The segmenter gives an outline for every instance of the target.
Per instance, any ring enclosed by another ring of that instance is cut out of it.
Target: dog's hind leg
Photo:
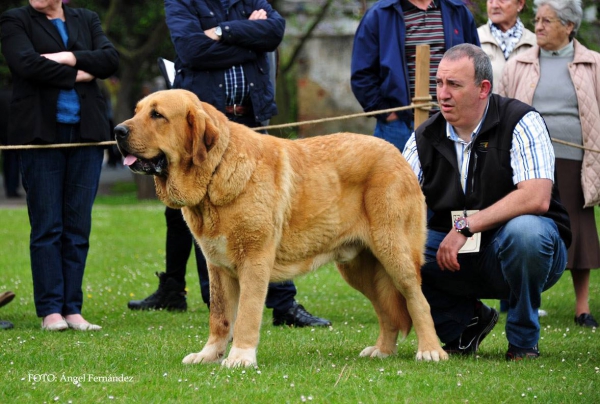
[[[436,361],[448,359],[447,353],[441,347],[435,329],[428,302],[422,292],[421,287],[420,270],[422,259],[422,249],[416,246],[410,238],[406,236],[396,235],[396,238],[388,236],[392,233],[387,233],[388,238],[384,249],[380,249],[377,253],[386,272],[403,296],[417,335],[418,345],[417,360],[431,360]]]
[[[370,251],[365,250],[350,262],[337,263],[338,269],[348,284],[365,295],[371,302],[378,317],[380,332],[375,345],[367,347],[361,352],[360,356],[378,357],[383,358],[395,353],[399,333],[406,337],[411,327],[411,321],[404,298],[396,288],[391,278]]]
[[[188,364],[220,362],[224,357],[226,349],[231,336],[233,325],[235,322],[237,305],[239,298],[239,285],[238,280],[231,277],[224,270],[220,270],[209,263],[208,268],[210,283],[210,294],[209,337],[205,345],[201,351],[197,353],[192,353],[188,355],[183,359],[183,363]]]

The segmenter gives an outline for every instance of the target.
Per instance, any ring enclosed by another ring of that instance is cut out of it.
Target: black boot
[[[186,311],[187,307],[185,287],[185,283],[178,282],[172,278],[168,277],[165,272],[156,273],[159,279],[158,290],[143,300],[133,300],[128,302],[128,308],[135,310],[157,310],[164,309],[176,311]]]

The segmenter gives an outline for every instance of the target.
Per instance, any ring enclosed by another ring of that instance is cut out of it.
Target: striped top
[[[249,87],[246,81],[243,69],[241,65],[233,66],[224,72],[225,83],[226,103],[229,106],[245,104],[246,98],[249,92]]]
[[[227,106],[241,105],[245,103],[249,91],[249,87],[246,81],[245,75],[242,66],[233,66],[224,72],[226,103]],[[230,3],[230,0],[221,0],[221,3],[226,14],[228,15],[228,11]]]
[[[528,113],[518,122],[513,131],[513,139],[510,153],[511,157],[511,165],[513,172],[513,181],[515,185],[523,181],[533,179],[549,179],[554,181],[554,165],[555,159],[553,147],[543,119],[538,112],[533,111]],[[479,131],[481,124],[485,118],[485,114],[475,130],[469,143],[465,142],[458,137],[450,124],[446,125],[446,137],[455,143],[458,165],[461,170],[461,182],[465,190],[468,166],[472,148],[471,146]],[[418,155],[415,135],[414,131],[404,149],[403,154],[422,185],[423,173]]]
[[[430,78],[429,91],[432,97],[432,101],[436,103],[436,75],[439,64],[445,52],[445,43],[441,11],[440,7],[436,5],[436,0],[431,1],[426,10],[422,10],[407,1],[402,2],[403,11],[406,27],[406,47],[405,52],[409,76],[409,82],[411,94],[414,98],[415,90],[416,52],[416,46],[426,44],[430,46]],[[438,111],[431,111],[430,115]]]

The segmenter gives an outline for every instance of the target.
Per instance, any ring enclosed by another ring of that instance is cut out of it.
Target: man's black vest
[[[454,142],[446,137],[446,122],[441,113],[432,116],[416,130],[417,151],[423,172],[423,181],[422,188],[430,214],[428,227],[433,230],[448,232],[452,227],[451,210],[480,210],[485,209],[516,189],[513,180],[510,151],[512,146],[513,130],[522,117],[534,109],[526,104],[514,99],[506,98],[494,94],[490,97],[488,110],[484,121],[472,147],[468,170],[466,192],[463,192],[460,180],[460,169],[458,165]],[[557,187],[555,182],[549,209],[543,216],[551,218],[557,224],[561,237],[568,248],[571,242],[570,222],[566,211],[560,201]],[[486,244],[488,232],[484,232],[482,242]]]

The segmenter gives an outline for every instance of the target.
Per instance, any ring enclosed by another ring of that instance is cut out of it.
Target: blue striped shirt
[[[533,179],[549,179],[554,181],[555,156],[551,141],[544,122],[540,114],[532,110],[524,116],[517,124],[514,129],[510,154],[513,173],[513,181],[515,185],[523,181]],[[467,173],[473,141],[477,135],[483,119],[475,130],[469,142],[465,142],[457,136],[451,125],[447,124],[446,129],[446,135],[448,139],[454,142],[459,166],[461,170],[461,180],[464,192],[467,181]],[[415,134],[414,131],[405,146],[403,154],[422,185],[423,179],[423,174],[417,150]]]
[[[230,106],[237,105],[242,105],[249,91],[242,66],[233,66],[225,71],[224,76],[225,83],[226,105]],[[230,0],[221,0],[221,3],[227,15],[230,3]]]
[[[242,66],[234,66],[224,72],[226,100],[226,105],[243,105],[249,91],[247,82],[246,81]]]

